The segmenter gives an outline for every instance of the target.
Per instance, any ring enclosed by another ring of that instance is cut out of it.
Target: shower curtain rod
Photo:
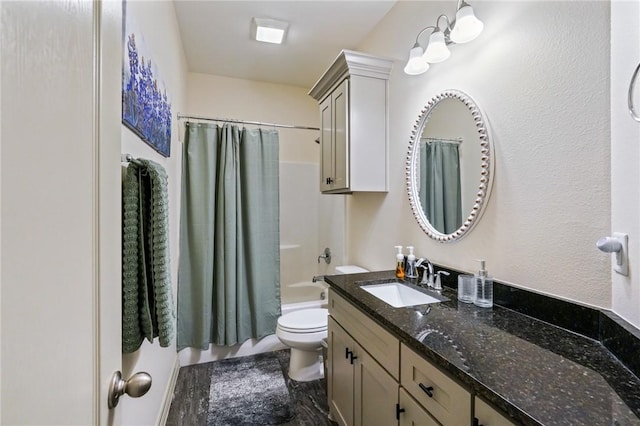
[[[268,127],[288,128],[292,129],[313,130],[321,130],[317,127],[313,127],[294,125],[281,124],[271,123],[252,121],[232,119],[217,118],[197,116],[183,115],[179,113],[177,115],[178,120],[184,119],[188,119],[223,122],[234,123],[257,125]]]
[[[463,139],[461,138],[452,139],[448,138],[428,137],[424,137],[426,138],[421,138],[421,140],[428,141],[426,140],[433,141],[441,141],[446,142],[455,143],[459,144],[463,142]]]

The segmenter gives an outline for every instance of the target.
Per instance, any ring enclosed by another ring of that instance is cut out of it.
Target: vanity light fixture
[[[421,30],[416,37],[416,41],[410,52],[408,61],[404,69],[405,73],[411,75],[416,75],[421,74],[427,71],[429,67],[429,63],[437,63],[446,60],[450,55],[450,51],[447,45],[452,43],[461,44],[471,41],[477,37],[482,31],[484,26],[482,22],[476,18],[472,8],[463,0],[458,0],[456,18],[452,23],[444,13],[437,17],[436,26],[429,26]],[[423,49],[419,41],[420,37],[429,30],[432,30],[425,50]],[[439,23],[443,17],[446,21],[446,26],[442,30]]]
[[[251,38],[257,41],[278,44],[282,44],[287,32],[289,24],[287,22],[263,18],[257,18],[253,17],[251,21]]]

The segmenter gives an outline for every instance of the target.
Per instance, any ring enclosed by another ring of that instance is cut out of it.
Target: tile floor
[[[209,400],[209,393],[211,376],[210,371],[212,362],[182,367],[179,372],[173,399],[166,426],[189,426],[206,425]],[[308,382],[299,382],[289,379],[286,373],[289,361],[289,350],[276,351],[285,378],[294,403],[295,418],[282,426],[333,426],[337,424],[328,419],[328,409],[324,379]]]

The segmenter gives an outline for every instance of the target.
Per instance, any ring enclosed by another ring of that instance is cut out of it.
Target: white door
[[[68,1],[0,2],[1,25],[0,30],[0,236],[1,240],[0,289],[1,358],[0,385],[0,424],[120,424],[118,410],[107,409],[107,391],[111,374],[121,367],[120,234],[120,127],[121,1]]]

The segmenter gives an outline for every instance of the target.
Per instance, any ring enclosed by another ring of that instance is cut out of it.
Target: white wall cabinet
[[[387,162],[388,140],[388,81],[393,61],[353,51],[343,50],[333,63],[314,86],[308,94],[320,103],[320,123],[321,163],[320,188],[323,193],[379,192],[388,192],[388,166]]]

